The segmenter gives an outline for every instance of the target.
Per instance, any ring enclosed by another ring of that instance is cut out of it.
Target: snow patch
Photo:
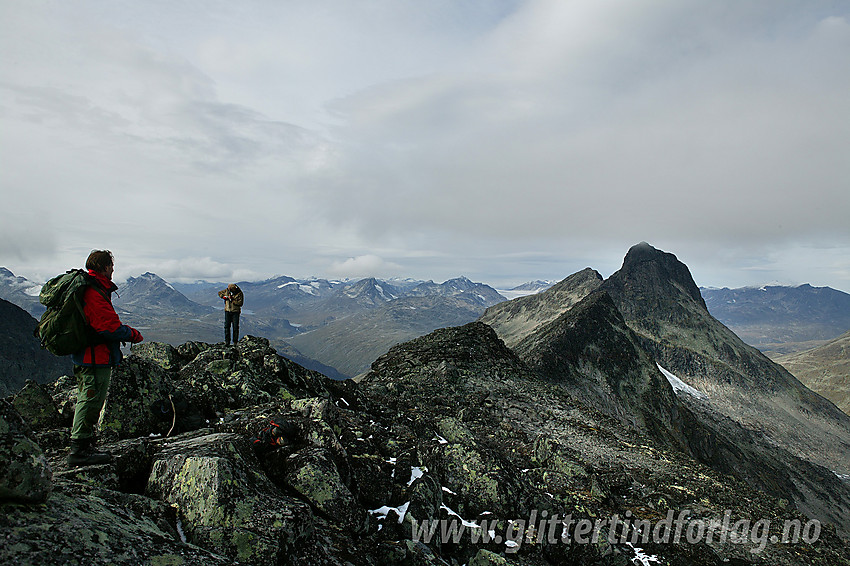
[[[316,287],[315,287],[311,285],[307,285],[299,284],[298,289],[306,294],[314,295],[314,296],[318,295],[318,291],[317,291]]]
[[[401,524],[405,516],[411,501],[409,501],[397,507],[383,506],[377,509],[367,511],[371,514],[378,516],[378,520],[382,520],[386,519],[390,511],[395,511],[398,516],[398,523]]]
[[[23,292],[27,295],[33,297],[38,297],[40,294],[42,287],[40,286],[32,286],[34,287],[30,287],[23,289]]]
[[[411,467],[411,475],[410,479],[407,484],[409,488],[415,481],[423,476],[426,471],[427,473],[427,467]]]
[[[645,553],[641,548],[636,547],[630,543],[625,543],[634,550],[635,554],[634,560],[638,561],[641,566],[651,566],[651,563],[661,563],[658,557],[654,555],[650,555]]]
[[[443,503],[439,509],[445,510],[449,516],[457,517],[465,527],[470,528],[474,528],[479,529],[481,528],[479,524],[466,520],[457,513],[448,507]]]
[[[657,366],[673,388],[676,394],[685,393],[699,399],[708,399],[708,396],[704,393],[687,384],[678,377],[661,366],[660,364],[656,363]]]

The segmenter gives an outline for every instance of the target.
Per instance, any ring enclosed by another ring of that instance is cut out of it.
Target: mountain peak
[[[646,242],[642,242],[630,248],[624,259],[622,268],[610,278],[640,289],[644,292],[652,294],[660,293],[665,294],[683,292],[700,305],[707,311],[699,289],[694,280],[687,266],[678,259],[674,254],[657,249]]]
[[[629,248],[624,260],[624,265],[634,263],[656,259],[662,256],[666,253],[650,245],[648,242],[643,241]]]

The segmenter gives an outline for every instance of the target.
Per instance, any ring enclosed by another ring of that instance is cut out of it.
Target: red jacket
[[[101,341],[72,355],[73,364],[85,366],[110,367],[118,364],[123,356],[120,348],[121,342],[140,343],[143,338],[137,330],[122,324],[111,302],[111,295],[117,288],[113,282],[97,272],[90,270],[88,274],[96,279],[96,283],[85,290],[84,297],[84,313],[89,324],[98,334]]]

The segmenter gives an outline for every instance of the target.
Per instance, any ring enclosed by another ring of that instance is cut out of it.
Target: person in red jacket
[[[142,335],[135,329],[121,323],[111,301],[111,293],[118,289],[112,281],[114,270],[114,258],[109,250],[94,250],[88,257],[86,265],[90,276],[94,278],[94,283],[84,291],[84,312],[87,322],[97,334],[97,341],[72,355],[78,387],[78,393],[70,439],[69,466],[102,464],[111,461],[111,454],[97,451],[94,446],[94,436],[110,383],[112,368],[122,360],[121,343],[137,343],[143,340]]]

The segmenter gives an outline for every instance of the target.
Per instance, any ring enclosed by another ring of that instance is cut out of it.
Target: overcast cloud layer
[[[500,286],[541,278],[557,280],[590,265],[606,276],[618,268],[628,247],[643,240],[679,256],[704,287],[806,282],[850,290],[850,3],[828,1],[496,0],[241,2],[78,1],[56,2],[0,0],[0,265],[36,281],[82,263],[91,249],[107,247],[116,254],[117,279],[152,271],[169,280],[245,280],[284,274],[300,277],[406,276],[440,281],[461,275]]]

